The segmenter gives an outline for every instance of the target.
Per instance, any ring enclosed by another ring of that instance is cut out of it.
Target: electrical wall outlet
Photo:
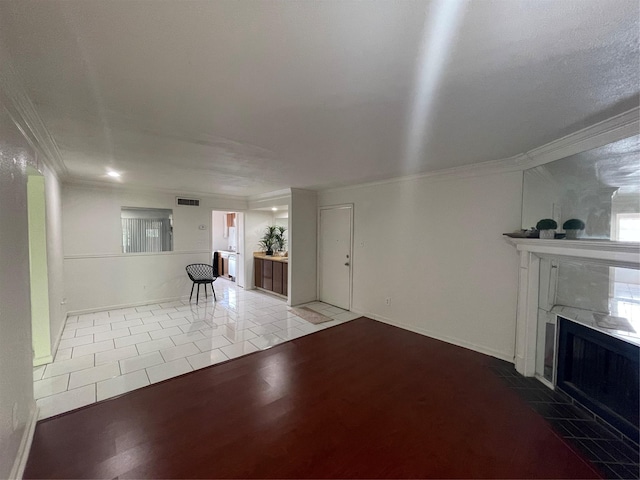
[[[390,305],[391,301],[391,298],[389,297],[388,296],[385,300],[385,304],[388,305]]]

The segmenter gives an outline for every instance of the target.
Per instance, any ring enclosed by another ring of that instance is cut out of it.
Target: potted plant
[[[284,236],[285,230],[286,232],[286,227],[282,226],[277,226],[276,231],[274,238],[275,242],[274,245],[276,248],[278,252],[284,252],[286,245],[286,240]]]
[[[555,231],[557,228],[557,222],[552,219],[541,219],[536,225],[536,229],[539,230],[539,239],[555,239]]]
[[[273,248],[276,243],[276,238],[278,230],[278,226],[267,226],[264,235],[258,243],[261,248],[265,251],[266,255],[273,255]]]
[[[566,239],[577,239],[581,231],[585,229],[585,224],[582,220],[578,219],[570,219],[563,223],[563,228],[566,233]]]

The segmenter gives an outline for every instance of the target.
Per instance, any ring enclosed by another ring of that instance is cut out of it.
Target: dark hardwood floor
[[[24,478],[400,478],[600,478],[594,468],[498,377],[491,367],[495,359],[381,323],[363,318],[247,356],[211,367],[38,423]]]

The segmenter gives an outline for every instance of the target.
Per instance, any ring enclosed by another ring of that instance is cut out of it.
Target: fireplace
[[[558,388],[579,402],[605,421],[636,442],[639,440],[640,394],[640,347],[636,345],[562,317],[558,317],[559,330],[556,383]]]

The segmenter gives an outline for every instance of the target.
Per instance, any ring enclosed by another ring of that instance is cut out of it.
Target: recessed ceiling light
[[[272,211],[277,211],[278,210],[277,207],[272,207]]]
[[[117,178],[121,176],[121,174],[117,172],[113,171],[109,171],[107,174],[111,177]]]

